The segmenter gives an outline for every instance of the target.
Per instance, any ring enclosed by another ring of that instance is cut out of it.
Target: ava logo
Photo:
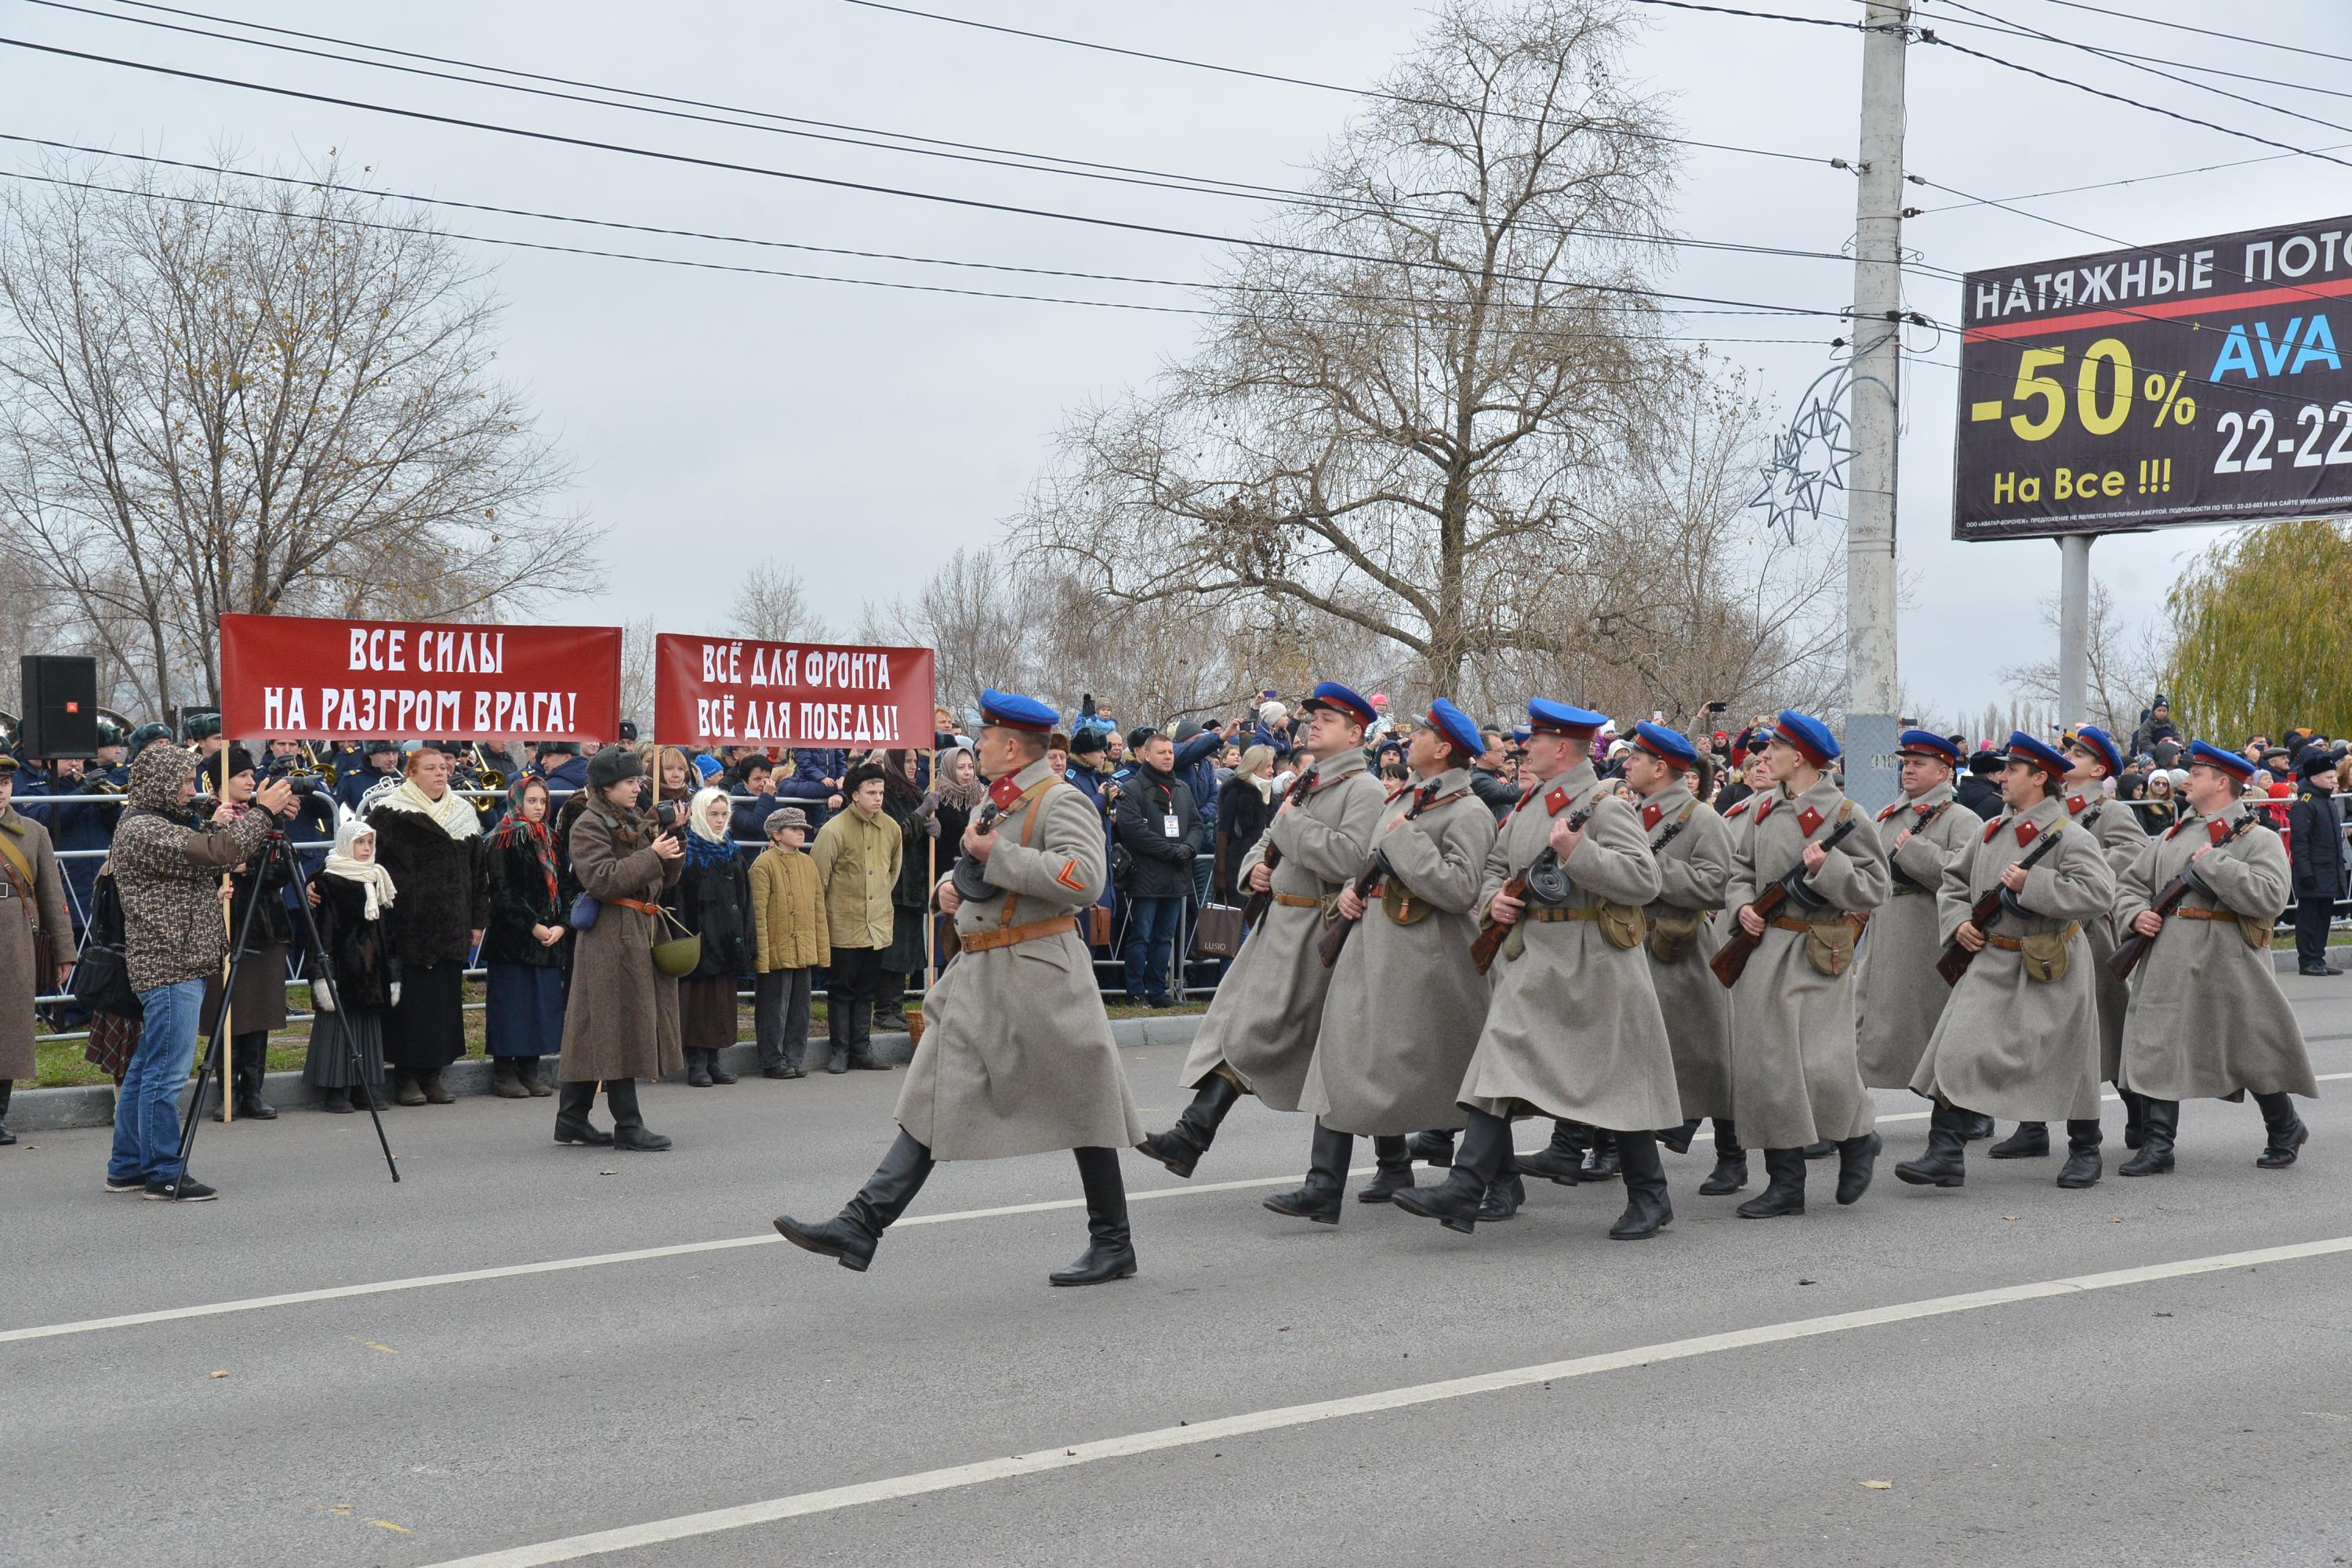
[[[2343,366],[2326,316],[2314,315],[2306,320],[2300,316],[2290,319],[2274,340],[2268,322],[2258,321],[2252,323],[2251,336],[2247,323],[2231,325],[2209,379],[2217,382],[2234,371],[2251,381],[2300,374],[2314,363],[2339,372]]]

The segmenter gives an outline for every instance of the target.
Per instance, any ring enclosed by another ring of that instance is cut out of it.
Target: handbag
[[[1195,929],[1194,952],[1197,956],[1232,959],[1239,954],[1245,934],[1242,907],[1235,905],[1207,904],[1201,907]]]
[[[91,916],[68,989],[76,1000],[92,1010],[135,1021],[143,1019],[143,1005],[130,979],[125,947],[124,921],[114,875],[107,870],[96,879]]]
[[[583,892],[575,898],[568,913],[568,924],[575,931],[583,931],[593,929],[601,911],[600,900]]]

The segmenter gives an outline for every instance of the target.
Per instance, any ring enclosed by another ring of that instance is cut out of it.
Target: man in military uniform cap
[[[1729,998],[1707,967],[1723,937],[1718,922],[1728,884],[1732,855],[1732,835],[1721,817],[1692,792],[1691,773],[1700,763],[1696,750],[1684,735],[1644,721],[1636,725],[1622,776],[1640,800],[1636,809],[1659,875],[1661,890],[1646,910],[1651,974],[1670,1043],[1684,1122],[1680,1128],[1660,1131],[1659,1138],[1678,1153],[1687,1151],[1702,1117],[1714,1119],[1716,1165],[1698,1191],[1718,1196],[1746,1185],[1748,1162],[1730,1111]]]
[[[2328,961],[2328,940],[2335,903],[2352,890],[2352,877],[2348,877],[2338,760],[2326,746],[2315,742],[2306,747],[2297,769],[2302,784],[2289,811],[2288,839],[2295,903],[2295,928],[2299,973],[2307,976],[2331,976],[2343,972]]]
[[[790,1242],[863,1271],[884,1230],[902,1215],[938,1160],[994,1159],[1062,1149],[1074,1150],[1087,1201],[1090,1246],[1075,1264],[1048,1277],[1054,1285],[1087,1285],[1133,1276],[1137,1268],[1117,1151],[1142,1135],[1076,914],[1094,904],[1107,870],[1100,816],[1084,795],[1054,773],[1045,753],[1058,714],[1041,701],[991,690],[983,693],[978,758],[997,817],[977,812],[962,840],[963,858],[934,889],[939,907],[954,916],[961,950],[925,999],[925,1028],[894,1111],[900,1131],[883,1163],[835,1219],[817,1223],[780,1216],[774,1226]]]
[[[1338,1223],[1354,1136],[1371,1135],[1378,1165],[1377,1176],[1358,1195],[1364,1202],[1383,1202],[1414,1183],[1405,1136],[1419,1129],[1461,1126],[1455,1096],[1476,1044],[1487,1005],[1486,986],[1470,954],[1478,924],[1471,912],[1496,831],[1493,814],[1472,787],[1468,769],[1484,744],[1477,729],[1460,710],[1440,697],[1407,744],[1413,781],[1391,795],[1371,840],[1381,875],[1370,898],[1360,898],[1351,881],[1334,900],[1339,918],[1359,922],[1334,966],[1299,1103],[1316,1119],[1310,1170],[1303,1188],[1265,1199],[1269,1210],[1328,1224]]]
[[[2277,835],[2252,825],[2239,795],[2253,766],[2238,754],[2193,740],[2183,795],[2188,815],[2146,848],[2122,880],[2116,908],[2119,927],[2155,938],[2136,973],[2125,1026],[2118,1088],[2145,1096],[2142,1148],[2118,1169],[2122,1175],[2141,1176],[2172,1171],[2180,1100],[2194,1098],[2238,1099],[2252,1091],[2263,1115],[2268,1139],[2256,1165],[2271,1170],[2293,1165],[2308,1133],[2289,1096],[2317,1097],[2316,1085],[2300,1028],[2274,978],[2269,948],[2270,931],[2287,902],[2290,875]],[[2189,872],[2190,888],[2169,918],[2154,908],[2170,881]]]
[[[1897,1178],[1913,1184],[1958,1188],[1966,1181],[1961,1119],[1969,1110],[2026,1121],[2065,1120],[2070,1154],[2056,1181],[2062,1188],[2088,1188],[2102,1173],[2098,1018],[2086,922],[2105,918],[2115,900],[2116,877],[2094,834],[2074,823],[2063,796],[2071,760],[2047,743],[2019,731],[2011,737],[2002,780],[2005,814],[1945,868],[1938,901],[1940,933],[1976,955],[1952,992],[1910,1086],[1935,1103],[1927,1153],[1896,1166]],[[2002,914],[1990,931],[1974,922],[1974,905],[1999,889]]]
[[[1317,952],[1333,899],[1370,854],[1386,800],[1386,790],[1367,773],[1362,735],[1377,715],[1370,701],[1336,681],[1324,681],[1303,706],[1308,716],[1304,749],[1307,759],[1270,823],[1239,864],[1241,881],[1251,891],[1270,891],[1272,901],[1217,987],[1180,1076],[1180,1084],[1197,1092],[1174,1126],[1139,1142],[1140,1152],[1186,1178],[1214,1139],[1220,1122],[1245,1092],[1275,1110],[1297,1110],[1331,976]]]
[[[1468,1123],[1445,1184],[1396,1194],[1397,1206],[1468,1234],[1492,1185],[1509,1181],[1510,1118],[1531,1113],[1574,1121],[1616,1131],[1629,1203],[1610,1234],[1620,1240],[1654,1237],[1673,1216],[1654,1130],[1681,1122],[1673,1058],[1643,944],[1645,906],[1659,896],[1661,882],[1637,814],[1594,772],[1588,749],[1605,715],[1538,699],[1531,704],[1528,769],[1538,782],[1503,826],[1485,867],[1477,908],[1487,920],[1512,928],[1489,974],[1491,996],[1484,1028],[1456,1099]]]
[[[2094,834],[2118,881],[2145,850],[2150,838],[2128,805],[2106,800],[2102,784],[2122,771],[2122,753],[2111,736],[2099,727],[2085,724],[2065,733],[2061,743],[2071,767],[2061,795],[2073,825]],[[2113,1082],[2117,1072],[2128,991],[2107,966],[2117,942],[2111,910],[2084,919],[2101,1033],[2101,1080]],[[2049,1153],[2047,1127],[2042,1122],[2021,1122],[2016,1131],[1987,1151],[1995,1159],[2036,1158]],[[2139,1096],[2125,1092],[2126,1148],[2140,1147],[2143,1107]]]
[[[1877,814],[1876,831],[1890,865],[1892,894],[1872,921],[1857,958],[1856,978],[1859,1058],[1863,1083],[1869,1089],[1907,1089],[1950,993],[1933,968],[1946,940],[1939,931],[1937,903],[1945,868],[1979,838],[1984,822],[1954,797],[1953,771],[1963,760],[1959,747],[1942,735],[1916,729],[1902,731],[1897,745],[1904,797]]]
[[[1803,1213],[1806,1145],[1826,1139],[1840,1155],[1839,1203],[1857,1202],[1869,1185],[1880,1145],[1872,1102],[1860,1077],[1857,1053],[1852,954],[1863,923],[1887,898],[1891,879],[1884,850],[1865,820],[1832,849],[1823,843],[1860,812],[1826,773],[1841,748],[1819,719],[1785,710],[1764,744],[1772,786],[1756,798],[1748,836],[1737,843],[1727,905],[1758,944],[1731,994],[1737,1026],[1732,1038],[1733,1112],[1743,1139],[1766,1150],[1767,1189],[1736,1211],[1745,1218]],[[1752,904],[1767,889],[1788,878],[1793,892],[1769,923]]]

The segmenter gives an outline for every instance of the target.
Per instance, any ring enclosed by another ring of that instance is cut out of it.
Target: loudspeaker
[[[97,741],[97,674],[95,658],[27,655],[22,657],[22,752],[32,759],[95,758]]]

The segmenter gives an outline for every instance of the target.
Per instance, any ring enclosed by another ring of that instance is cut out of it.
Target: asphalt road
[[[1963,1192],[1907,1189],[1888,1170],[1925,1141],[1921,1102],[1890,1094],[1881,1184],[1853,1210],[1832,1205],[1821,1164],[1805,1217],[1749,1223],[1695,1192],[1708,1150],[1668,1159],[1678,1217],[1656,1242],[1607,1242],[1622,1190],[1537,1186],[1522,1216],[1464,1238],[1389,1209],[1354,1205],[1336,1231],[1271,1215],[1258,1199],[1301,1170],[1307,1124],[1245,1103],[1191,1184],[1129,1157],[1142,1274],[1109,1288],[1054,1291],[1043,1279],[1084,1245],[1074,1169],[1063,1156],[942,1168],[864,1277],[777,1243],[771,1215],[831,1213],[881,1154],[897,1074],[649,1091],[647,1119],[680,1146],[651,1157],[556,1147],[551,1104],[476,1100],[387,1116],[405,1181],[389,1184],[364,1120],[307,1113],[200,1133],[196,1169],[226,1199],[181,1208],[102,1194],[103,1131],[46,1132],[0,1156],[0,1563],[765,1564],[1425,1563],[2334,1563],[2352,1562],[2352,982],[2284,977],[2326,1076],[2303,1161],[2285,1173],[2254,1170],[2262,1127],[2252,1105],[2189,1104],[2176,1175],[2121,1181],[2120,1109],[2110,1107],[2109,1178],[2086,1194],[2055,1190],[2056,1162],[1973,1163]],[[1126,1053],[1149,1123],[1174,1114],[1179,1047]]]

